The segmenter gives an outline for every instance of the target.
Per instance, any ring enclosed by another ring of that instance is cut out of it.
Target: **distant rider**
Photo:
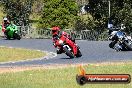
[[[109,30],[109,37],[110,35],[109,39],[113,41],[109,44],[110,49],[111,48],[115,48],[114,47],[118,40],[118,37],[116,35],[117,32],[125,29],[126,27],[125,28],[124,24],[121,24],[119,28],[117,27],[118,28],[115,27],[114,29],[113,25]],[[125,35],[126,35],[126,34],[125,33]]]
[[[9,19],[5,17],[3,20],[2,25],[2,30],[6,36],[10,30],[6,30],[6,29],[10,24],[9,20],[7,20]]]
[[[5,17],[3,20],[2,25],[4,28],[8,27],[10,23],[8,19],[8,18]]]

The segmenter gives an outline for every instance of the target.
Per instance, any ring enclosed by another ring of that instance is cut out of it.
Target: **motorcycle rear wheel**
[[[82,54],[80,50],[81,49],[78,49],[76,57],[81,57],[82,55]]]
[[[14,33],[14,38],[20,40],[21,39],[20,35],[19,35],[16,33]]]
[[[132,41],[129,41],[128,43],[126,41],[125,44],[129,50],[132,50]],[[130,44],[129,44],[130,43]]]

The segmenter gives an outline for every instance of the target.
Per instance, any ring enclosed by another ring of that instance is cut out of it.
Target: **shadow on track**
[[[65,58],[59,58],[62,59],[75,59],[73,58],[67,57]]]

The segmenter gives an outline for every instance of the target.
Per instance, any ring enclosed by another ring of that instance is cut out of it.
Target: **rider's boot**
[[[116,41],[112,41],[109,45],[110,48],[114,48],[114,47],[117,42]]]
[[[56,54],[62,54],[63,52],[64,51],[60,48],[58,48],[56,52],[58,53]]]

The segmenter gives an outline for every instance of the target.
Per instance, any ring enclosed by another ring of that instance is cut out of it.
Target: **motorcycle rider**
[[[11,30],[6,30],[6,29],[10,24],[9,20],[7,20],[9,19],[5,17],[3,20],[2,25],[2,30],[4,33],[4,34],[8,36],[8,32]]]
[[[124,26],[124,24],[121,24],[119,28],[110,27],[112,28],[108,30],[110,30],[110,31],[109,33],[110,37],[109,39],[113,41],[109,44],[110,49],[111,48],[115,48],[114,47],[118,40],[118,36],[117,38],[116,34],[119,30],[123,30],[127,27]],[[126,34],[125,33],[125,35],[126,35]]]
[[[6,18],[4,18],[2,23],[5,28],[8,26],[9,26],[10,22],[9,22],[8,18],[4,17]]]
[[[56,26],[54,27],[52,27],[52,36],[53,44],[56,49],[57,46],[56,41],[62,36],[64,36],[70,40],[75,43],[75,39],[74,39],[67,33],[63,31],[60,31],[60,27]],[[57,54],[61,54],[63,50],[63,47],[61,47],[57,49]],[[69,43],[72,45],[73,47],[73,43]]]
[[[112,31],[113,26],[112,22],[109,22],[108,25],[108,34],[110,35]]]

